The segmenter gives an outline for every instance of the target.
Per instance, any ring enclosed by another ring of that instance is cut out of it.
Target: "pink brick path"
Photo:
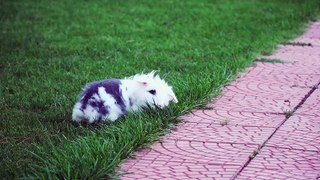
[[[223,89],[223,95],[213,100],[208,104],[213,110],[196,110],[182,117],[182,123],[169,134],[165,135],[162,141],[157,142],[148,149],[140,150],[135,153],[135,158],[129,159],[121,165],[119,171],[120,178],[125,180],[162,179],[316,179],[320,179],[320,91],[319,87],[320,79],[320,22],[314,22],[304,35],[292,41],[300,44],[283,45],[272,55],[265,58],[280,59],[285,63],[269,63],[257,62],[235,81]]]

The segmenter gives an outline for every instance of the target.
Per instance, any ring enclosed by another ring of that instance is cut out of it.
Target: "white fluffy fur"
[[[157,75],[155,75],[155,70],[147,74],[138,74],[121,80],[120,90],[122,91],[122,99],[125,104],[125,108],[127,112],[140,111],[142,107],[150,106],[154,108],[157,107],[163,108],[169,105],[170,101],[177,103],[178,101],[171,87],[163,80]],[[109,107],[109,113],[102,119],[105,121],[114,121],[124,114],[118,104],[114,103],[116,102],[112,95],[108,94],[103,87],[99,87],[98,93],[99,95],[96,94],[92,96],[92,100],[97,100],[100,98],[105,102],[104,105]],[[75,104],[73,111],[72,118],[75,121],[80,122],[84,120],[89,121],[90,124],[96,121],[100,115],[97,110],[89,105],[83,110],[80,109],[81,105],[80,102]],[[154,95],[149,92],[151,90],[155,90],[156,94]]]
[[[126,96],[131,98],[131,100],[133,100],[134,107],[133,107],[128,111],[132,110],[134,111],[136,110],[140,108],[138,107],[144,107],[148,104],[152,107],[159,106],[157,107],[163,108],[169,105],[169,102],[172,101],[175,103],[179,103],[173,91],[171,86],[170,86],[163,80],[157,75],[155,75],[155,71],[153,71],[148,74],[138,74],[134,76],[127,78],[126,79],[122,81],[123,86],[125,86],[132,91],[125,92],[127,91],[122,91],[124,97]],[[148,91],[153,89],[156,90],[156,95],[151,95]]]

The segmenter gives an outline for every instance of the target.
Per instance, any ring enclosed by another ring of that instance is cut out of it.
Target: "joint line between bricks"
[[[291,148],[283,147],[279,147],[272,145],[267,145],[265,146],[279,149],[294,150],[300,151],[311,152],[319,152],[319,150],[309,150],[297,148]]]
[[[266,129],[270,128],[274,129],[276,127],[272,126],[267,126],[263,125],[261,126],[257,125],[241,124],[235,124],[221,125],[221,122],[198,122],[188,121],[184,121],[183,124],[188,124],[203,125],[209,126],[214,125],[220,125],[222,127],[226,126],[227,127],[233,126],[234,127],[238,127],[236,126],[243,127],[249,127],[266,128]],[[211,120],[213,119],[202,118],[207,120]]]
[[[180,141],[187,142],[191,142],[206,143],[224,144],[229,144],[233,145],[234,144],[239,145],[243,145],[256,146],[260,144],[254,143],[250,143],[242,142],[244,143],[239,142],[225,141],[209,141],[211,140],[207,141],[197,140],[192,139],[192,140],[180,138],[179,139],[168,137],[166,138],[169,140],[171,140],[175,142]],[[153,150],[155,150],[154,148]]]

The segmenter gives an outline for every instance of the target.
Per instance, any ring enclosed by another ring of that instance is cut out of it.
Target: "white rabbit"
[[[94,82],[87,84],[82,93],[79,100],[74,107],[72,116],[72,120],[79,122],[92,123],[98,123],[102,121],[115,121],[120,117],[127,114],[128,112],[139,111],[144,107],[149,106],[153,108],[157,107],[162,108],[168,106],[170,101],[177,103],[178,101],[172,89],[172,88],[153,71],[147,74],[139,74],[123,79],[111,79]]]

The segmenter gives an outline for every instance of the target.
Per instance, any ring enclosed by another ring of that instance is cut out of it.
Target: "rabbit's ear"
[[[169,94],[170,100],[171,101],[175,102],[173,103],[178,103],[178,101],[175,95],[173,94]]]
[[[149,77],[154,78],[156,73],[160,71],[158,70],[152,70],[151,72],[147,74]]]

